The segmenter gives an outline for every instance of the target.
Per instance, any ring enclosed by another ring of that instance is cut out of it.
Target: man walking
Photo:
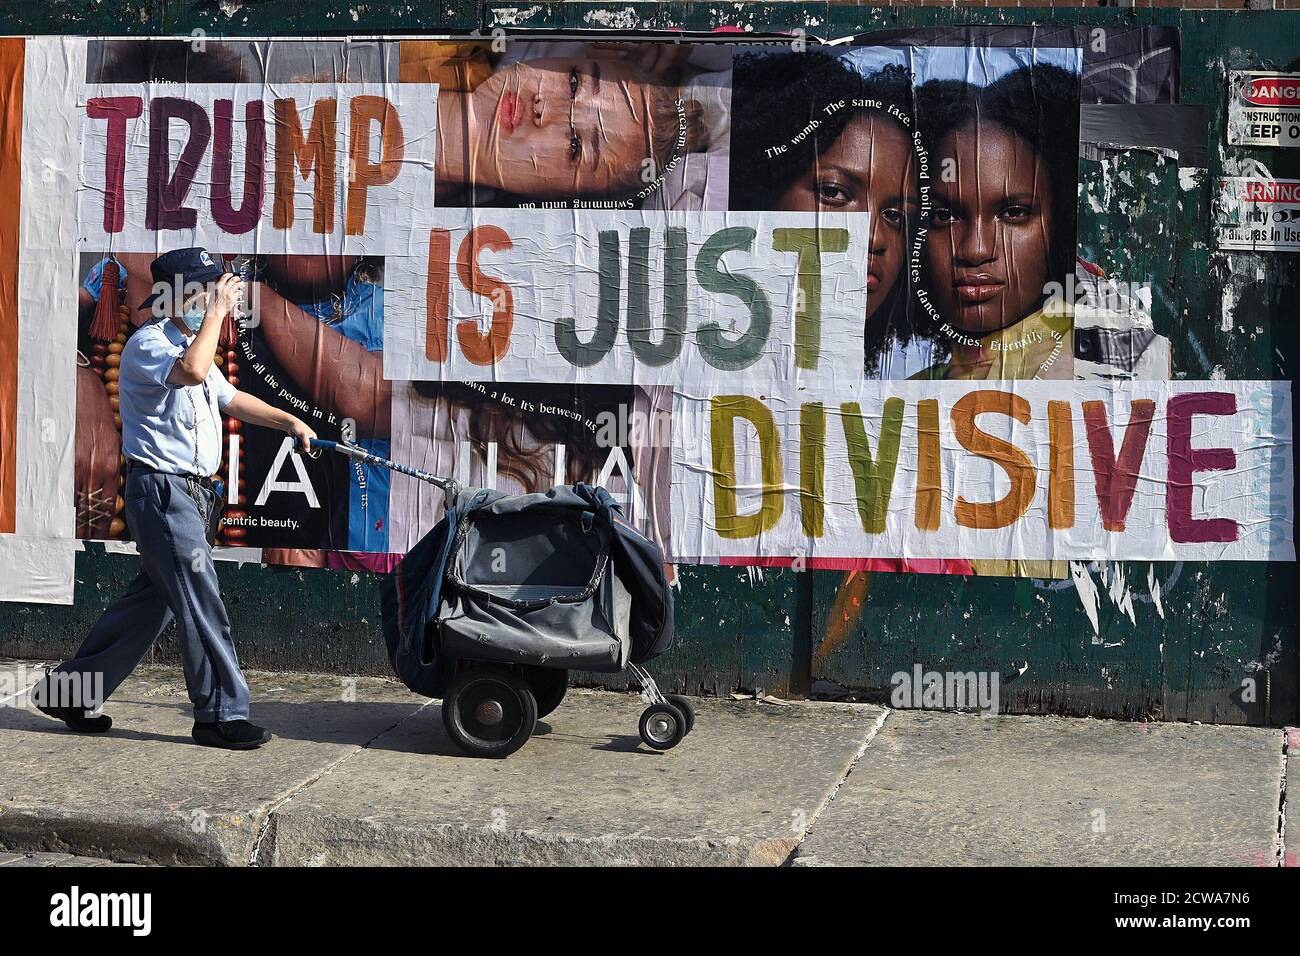
[[[199,744],[237,750],[255,749],[271,739],[271,734],[249,721],[250,694],[236,654],[210,551],[220,517],[223,487],[211,477],[220,465],[221,413],[247,423],[280,429],[293,437],[301,451],[308,452],[315,432],[300,420],[230,385],[213,361],[223,320],[242,301],[243,279],[223,272],[204,249],[192,248],[167,253],[150,264],[155,291],[140,308],[151,308],[157,318],[134,332],[121,353],[119,389],[123,452],[128,461],[125,494],[126,519],[141,558],[142,572],[96,622],[77,653],[33,688],[33,704],[78,732],[101,733],[111,728],[111,717],[86,713],[98,709],[139,663],[174,616],[177,622],[179,648],[195,721],[191,735]],[[102,686],[97,700],[71,700],[64,688]]]

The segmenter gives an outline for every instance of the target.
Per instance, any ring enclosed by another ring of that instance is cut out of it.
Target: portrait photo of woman
[[[907,312],[912,289],[906,262],[919,220],[918,162],[911,134],[912,88],[910,75],[899,62],[878,66],[845,56],[812,51],[737,55],[733,73],[735,112],[732,137],[731,209],[744,210],[865,212],[871,214],[864,323],[864,370],[867,375],[887,377],[892,349],[910,342],[912,332]]]
[[[925,247],[925,284],[942,322],[935,340],[949,355],[914,377],[925,378],[982,379],[1073,379],[1073,319],[1068,309],[1049,301],[1053,288],[1061,289],[1075,272],[1075,213],[1078,172],[1078,75],[1051,63],[1021,66],[983,87],[961,80],[935,80],[918,89],[918,114],[935,169],[934,200]]]
[[[730,52],[728,46],[513,42],[498,55],[488,43],[410,40],[400,43],[400,80],[407,83],[438,83],[437,205],[446,206],[606,205],[612,208],[726,209]]]

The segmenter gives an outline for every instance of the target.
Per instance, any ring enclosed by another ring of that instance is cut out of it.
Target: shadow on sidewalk
[[[377,751],[460,758],[467,757],[450,739],[443,727],[440,706],[435,702],[421,706],[414,702],[279,701],[253,701],[252,719],[272,732],[278,740],[366,748]],[[160,742],[197,747],[190,735],[192,723],[189,704],[125,697],[111,699],[103,710],[115,720],[108,734],[76,734],[30,707],[0,707],[0,734],[13,731],[121,745],[124,741]],[[643,746],[638,736],[621,734],[582,735],[556,732],[554,725],[539,719],[534,737],[601,751],[652,756],[660,754]],[[275,741],[266,750],[274,750]]]
[[[417,713],[412,704],[376,702],[327,702],[311,701],[291,702],[255,702],[251,718],[281,739],[346,746],[365,746]],[[114,698],[105,707],[103,712],[114,718],[113,728],[107,734],[77,734],[31,707],[0,707],[0,733],[11,731],[48,734],[80,740],[122,741],[127,740],[165,742],[197,746],[191,738],[192,717],[189,705]],[[449,754],[456,752],[453,744],[446,739]]]

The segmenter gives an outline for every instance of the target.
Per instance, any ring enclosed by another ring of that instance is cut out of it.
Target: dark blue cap
[[[223,271],[215,262],[207,250],[199,247],[170,251],[154,259],[150,266],[155,290],[140,306],[140,310],[150,309],[157,299],[174,291],[182,294],[185,287],[193,285],[205,285],[219,278]],[[179,281],[179,287],[174,286]]]

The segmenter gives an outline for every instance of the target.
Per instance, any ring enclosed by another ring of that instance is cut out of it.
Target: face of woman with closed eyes
[[[623,63],[586,59],[541,59],[518,63],[499,71],[472,92],[478,124],[475,179],[524,196],[539,198],[590,196],[630,197],[641,184],[642,165],[651,155],[650,120],[650,88],[648,77]]]
[[[903,128],[895,121],[882,115],[869,113],[852,118],[836,141],[778,198],[776,209],[795,211],[832,211],[867,212],[871,214],[868,268],[867,310],[869,316],[885,301],[903,273],[907,252],[907,224],[915,218],[919,205],[912,146]]]

